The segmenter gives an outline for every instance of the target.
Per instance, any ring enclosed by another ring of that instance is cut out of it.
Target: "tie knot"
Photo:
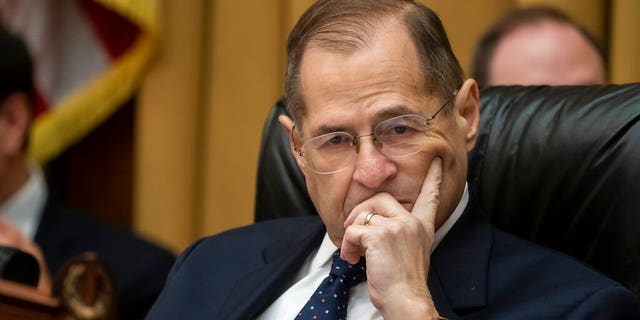
[[[338,249],[333,255],[333,261],[331,270],[330,274],[342,279],[347,286],[351,287],[365,280],[366,280],[366,269],[365,258],[361,257],[358,263],[352,265],[345,261],[340,258],[340,252]]]

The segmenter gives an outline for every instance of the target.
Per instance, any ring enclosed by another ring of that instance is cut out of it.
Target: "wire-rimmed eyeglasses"
[[[336,173],[350,166],[355,159],[359,150],[360,138],[367,137],[372,137],[372,141],[383,154],[390,157],[405,157],[413,155],[421,151],[426,145],[425,133],[436,116],[450,103],[457,92],[457,90],[431,117],[427,119],[420,115],[414,114],[407,114],[387,119],[377,124],[371,134],[355,136],[349,133],[341,131],[319,135],[305,142],[299,147],[295,145],[295,140],[291,137],[294,142],[294,149],[302,158],[306,167],[318,174],[329,174]],[[292,135],[296,128],[292,128]]]

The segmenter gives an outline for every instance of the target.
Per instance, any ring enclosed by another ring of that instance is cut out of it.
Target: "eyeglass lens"
[[[345,132],[334,132],[316,137],[303,144],[302,148],[306,165],[312,170],[318,173],[334,173],[350,165],[356,157],[361,139],[367,136],[371,136],[373,141],[383,154],[393,157],[401,157],[413,155],[423,149],[425,143],[424,134],[429,125],[426,119],[419,115],[404,115],[382,121],[374,128],[373,135],[355,136]]]

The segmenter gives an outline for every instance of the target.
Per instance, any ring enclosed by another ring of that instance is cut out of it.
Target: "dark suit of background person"
[[[41,191],[37,192],[39,200],[28,198],[26,202],[43,202],[39,222],[35,222],[34,238],[28,241],[35,241],[42,251],[48,269],[53,273],[67,260],[86,251],[97,251],[110,267],[117,282],[119,296],[118,301],[120,319],[140,319],[147,312],[163,286],[166,275],[174,261],[174,257],[171,253],[132,234],[86,215],[66,208],[55,200],[52,192],[48,192],[36,164],[29,164],[25,153],[24,142],[29,125],[31,96],[32,92],[31,59],[23,43],[16,37],[0,29],[0,53],[2,104],[12,99],[12,115],[22,121],[7,120],[3,123],[19,123],[19,127],[10,129],[16,138],[10,143],[3,144],[4,148],[0,155],[0,188],[5,193],[0,196],[0,208],[14,199],[35,179]],[[11,145],[17,147],[5,147]]]
[[[473,192],[469,192],[469,200],[460,217],[432,253],[428,275],[428,289],[438,314],[453,319],[600,319],[640,318],[640,305],[630,291],[569,257],[521,240],[497,230],[485,219],[475,203]],[[292,138],[291,144],[296,146],[296,159],[304,171],[311,197],[323,220],[317,217],[276,219],[229,231],[199,241],[184,252],[173,267],[163,290],[146,319],[200,318],[219,319],[251,319],[259,316],[291,286],[293,278],[319,245],[329,228],[336,228],[336,222],[322,210],[323,195],[318,193],[317,178],[311,175],[297,148],[301,146],[293,137],[293,124],[284,116],[279,119]],[[415,61],[411,54],[394,40],[409,43],[406,26],[399,27],[393,22],[406,21],[387,13],[384,17],[357,16],[362,20],[384,23],[389,32],[376,29],[363,47],[376,49],[350,52],[342,64],[333,51],[310,46],[304,54],[315,54],[314,67],[288,74],[286,78],[299,76],[304,81],[305,95],[321,100],[326,95],[336,105],[346,108],[341,99],[353,96],[348,94],[334,95],[343,88],[362,89],[356,84],[369,83],[367,67],[376,78],[389,72],[389,65],[403,67],[400,56]],[[475,117],[459,118],[477,110],[477,88],[473,79],[462,82],[455,96],[450,116],[458,120],[448,134],[457,135],[477,121]],[[449,57],[453,56],[439,21],[427,8],[408,9],[412,16],[424,19],[440,41],[428,38],[427,42]],[[304,14],[289,38],[289,56],[291,60],[292,41],[304,36],[300,31],[312,17],[324,16],[314,10],[333,5],[328,1],[321,1]],[[373,104],[383,104],[361,113],[346,113],[351,119],[392,110],[385,96],[379,101],[375,90]],[[331,24],[337,29],[351,23],[355,12],[334,8],[323,12],[340,12],[339,16],[349,21],[334,24],[327,22],[319,27],[314,24],[309,33]],[[317,122],[334,105],[320,106],[314,104],[305,116]],[[345,235],[352,227],[367,232],[367,219],[357,220],[368,211],[356,212],[358,219],[346,228]],[[388,211],[384,217],[375,215],[371,224],[384,228],[393,222]],[[327,70],[326,80],[338,81],[339,85],[329,86],[312,70]],[[391,95],[400,94],[410,107],[415,103],[410,95],[403,96],[407,91],[391,89]],[[388,73],[407,88],[406,74]],[[473,131],[464,131],[466,146],[473,145]],[[419,67],[417,62],[412,64],[410,79],[419,79],[415,74]],[[445,75],[454,78],[463,76],[458,65],[458,72],[449,70]],[[466,156],[455,152],[462,167],[466,167]],[[367,256],[368,273],[375,266],[373,257]],[[357,206],[381,199],[377,193]],[[336,77],[342,70],[355,71],[344,78]],[[347,129],[366,136],[365,129],[352,129],[347,123]],[[363,146],[370,157],[383,155],[374,153],[370,147]],[[445,198],[452,195],[443,193],[440,208],[447,206]],[[445,83],[441,99],[451,92]],[[439,163],[436,159],[426,159],[432,163],[428,172]],[[428,152],[448,157],[446,152],[440,153],[432,148]],[[378,81],[371,81],[373,88],[380,89]],[[433,122],[453,120],[433,117]],[[444,175],[455,176],[456,172],[450,169]],[[376,73],[372,65],[378,66],[384,72]],[[403,212],[402,218],[410,217],[413,212]],[[401,243],[391,241],[385,243],[403,247]],[[378,1],[362,5],[377,7]],[[452,143],[451,147],[460,149],[460,144]],[[391,189],[375,192],[394,193]],[[318,98],[319,88],[326,90]],[[449,211],[450,216],[453,210],[449,200]],[[415,44],[425,48],[423,41]],[[403,181],[413,184],[412,178]],[[426,251],[432,247],[427,241]],[[382,46],[390,49],[377,51]],[[411,170],[406,166],[398,170]],[[352,75],[357,81],[347,79]],[[357,319],[357,314],[348,317]],[[287,91],[289,100],[293,96]]]
[[[142,239],[130,232],[116,227],[77,211],[56,204],[56,199],[48,200],[44,210],[41,222],[35,237],[35,241],[42,250],[49,269],[53,271],[58,269],[70,258],[87,251],[96,251],[108,264],[117,282],[118,290],[118,307],[120,319],[141,319],[152,305],[161,290],[174,259],[172,254],[156,245]]]

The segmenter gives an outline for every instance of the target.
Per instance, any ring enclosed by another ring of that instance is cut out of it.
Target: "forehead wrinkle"
[[[402,81],[398,81],[399,76],[394,72],[383,72],[378,75],[373,75],[364,79],[346,84],[336,85],[334,81],[339,81],[339,79],[331,80],[326,81],[321,87],[316,86],[314,95],[321,100],[324,105],[329,106],[341,107],[352,106],[372,106],[383,100],[383,96],[397,96],[393,99],[397,105],[410,105],[418,103],[417,101],[409,101],[408,96],[416,96],[416,93],[420,91],[417,84],[409,84]]]
[[[374,114],[371,123],[367,124],[373,128],[379,122],[389,118],[406,114],[416,114],[424,116],[425,108],[433,97],[426,97],[420,87],[416,84],[412,85],[402,81],[396,81],[399,76],[396,72],[381,72],[380,74],[391,74],[395,76],[367,77],[353,85],[336,85],[334,80],[323,81],[323,86],[318,87],[318,81],[314,83],[313,97],[314,103],[322,106],[323,122],[318,122],[318,111],[313,111],[307,115],[305,121],[312,137],[336,131],[353,132],[354,128],[335,124],[345,118],[344,110],[358,110],[360,105],[366,108],[383,108]],[[389,100],[382,97],[386,95],[395,96]],[[316,108],[311,105],[308,105],[310,111]],[[334,112],[341,115],[337,116],[331,116]],[[415,97],[419,97],[419,101],[415,101]],[[383,103],[390,103],[384,106]]]
[[[365,48],[347,55],[327,51],[320,48],[314,48],[309,50],[303,59],[301,77],[302,89],[306,97],[314,96],[316,97],[333,96],[334,100],[343,100],[342,102],[361,100],[366,100],[368,97],[387,92],[398,92],[398,87],[402,91],[413,94],[419,92],[423,93],[423,89],[420,72],[404,59],[391,59],[376,61],[376,65],[372,67],[369,57],[376,50],[385,50],[387,49]],[[332,62],[329,67],[308,63],[312,57],[319,55]],[[305,76],[312,73],[313,77]]]
[[[335,70],[327,70],[319,69],[318,76],[314,79],[302,76],[303,89],[309,89],[309,81],[316,80],[315,83],[318,91],[338,91],[347,92],[352,96],[355,88],[368,91],[375,91],[387,89],[400,85],[410,87],[417,88],[419,84],[414,73],[410,71],[406,65],[388,60],[374,66],[366,65],[368,71],[358,73],[354,72],[357,67],[345,68],[337,62],[334,66]],[[408,73],[412,80],[410,84],[398,80],[402,78],[402,73]],[[341,83],[341,87],[336,85],[337,81]],[[323,79],[319,83],[318,79]],[[388,67],[382,65],[384,64],[388,65]],[[367,63],[363,61],[361,64]],[[318,87],[320,83],[323,84]],[[349,86],[344,85],[349,84]]]

